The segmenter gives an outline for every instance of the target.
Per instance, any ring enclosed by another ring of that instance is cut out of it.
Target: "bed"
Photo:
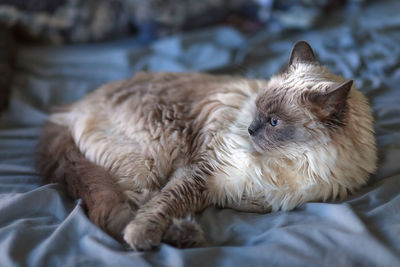
[[[159,39],[148,46],[141,45],[133,38],[99,44],[59,46],[59,47],[24,45],[17,46],[9,106],[0,118],[0,266],[236,266],[400,266],[400,15],[400,3],[395,1],[380,1],[359,9],[351,9],[327,19],[328,23],[307,31],[275,31],[267,30],[246,36],[230,27],[220,26]],[[250,77],[267,78],[283,65],[294,42],[302,39],[308,41],[313,47],[319,59],[333,71],[355,81],[356,86],[367,96],[373,108],[376,135],[379,152],[379,168],[368,185],[344,202],[328,203],[307,203],[292,211],[263,214],[244,213],[228,209],[208,208],[196,217],[206,233],[207,242],[204,247],[182,250],[163,244],[156,251],[136,252],[129,250],[90,222],[81,206],[81,200],[72,201],[61,184],[43,184],[34,166],[33,152],[42,124],[53,106],[71,102],[103,83],[128,77],[139,70],[158,71],[198,71],[216,73],[228,73]]]

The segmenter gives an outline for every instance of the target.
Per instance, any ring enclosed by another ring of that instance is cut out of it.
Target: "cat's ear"
[[[310,93],[307,98],[311,102],[314,107],[314,110],[318,112],[321,117],[325,117],[332,116],[339,118],[338,116],[343,113],[346,107],[346,101],[353,83],[353,80],[349,80],[334,86],[326,92],[322,93]]]
[[[291,51],[288,64],[289,66],[295,63],[315,63],[316,61],[313,51],[311,47],[307,42],[303,41],[298,41],[293,47]]]

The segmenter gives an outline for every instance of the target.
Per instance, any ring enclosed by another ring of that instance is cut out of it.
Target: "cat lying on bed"
[[[38,145],[38,166],[47,182],[63,182],[73,197],[81,197],[93,222],[120,240],[124,240],[135,250],[147,250],[157,246],[162,241],[181,247],[195,246],[202,242],[202,230],[188,216],[211,205],[245,211],[262,213],[279,210],[290,210],[307,201],[322,201],[345,198],[348,194],[366,183],[368,176],[376,169],[376,152],[370,109],[364,96],[352,86],[353,82],[334,75],[316,61],[311,47],[305,42],[300,41],[293,47],[287,69],[274,76],[268,81],[202,74],[140,73],[129,79],[104,85],[81,100],[59,110],[50,116]]]

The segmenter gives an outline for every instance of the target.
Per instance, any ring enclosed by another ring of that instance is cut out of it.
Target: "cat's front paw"
[[[163,233],[158,225],[147,222],[140,220],[134,220],[125,227],[124,232],[124,240],[130,245],[132,249],[139,251],[150,250],[156,248],[160,244]]]

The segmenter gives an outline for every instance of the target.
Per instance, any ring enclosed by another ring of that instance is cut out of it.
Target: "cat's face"
[[[307,130],[302,126],[307,123],[308,118],[303,114],[299,114],[299,108],[292,108],[286,103],[284,95],[275,95],[272,93],[259,96],[256,102],[256,108],[253,120],[248,129],[249,134],[257,151],[262,153],[265,152],[271,152],[278,149],[283,149],[286,145],[298,142],[307,142],[311,137]]]
[[[310,46],[304,42],[298,42],[292,50],[287,70],[271,78],[259,94],[256,100],[256,107],[253,120],[248,129],[249,134],[255,148],[260,153],[285,152],[290,147],[304,147],[326,142],[330,137],[331,132],[345,126],[346,117],[347,98],[352,85],[352,81],[345,81],[341,78],[330,73],[327,69],[316,62]]]

